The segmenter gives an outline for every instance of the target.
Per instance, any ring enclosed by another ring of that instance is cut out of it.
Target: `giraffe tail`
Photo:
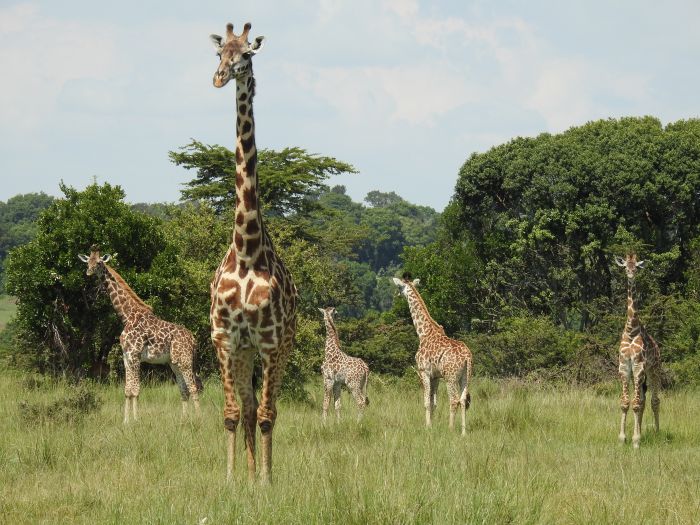
[[[369,398],[367,394],[367,390],[369,377],[369,371],[367,371],[367,373],[365,377],[364,387],[363,389],[364,391],[365,407],[369,406],[370,402]]]

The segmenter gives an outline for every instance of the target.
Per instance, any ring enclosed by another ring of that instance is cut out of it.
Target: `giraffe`
[[[621,424],[619,438],[620,442],[624,443],[626,439],[625,428],[627,413],[630,405],[628,390],[629,382],[633,380],[634,394],[631,402],[634,415],[633,448],[639,448],[643,415],[645,406],[647,386],[651,387],[651,404],[654,416],[655,431],[659,431],[659,412],[660,400],[658,396],[660,385],[660,373],[661,361],[659,347],[640,322],[635,297],[635,275],[638,268],[644,268],[644,261],[637,261],[636,253],[628,253],[625,258],[615,257],[616,264],[624,268],[627,276],[627,319],[621,338],[619,350],[619,372],[622,385],[621,403]]]
[[[323,418],[325,423],[332,394],[334,400],[336,419],[339,420],[341,404],[340,397],[342,386],[346,386],[350,391],[358,406],[358,422],[361,418],[363,408],[369,405],[369,399],[367,395],[367,386],[369,375],[369,369],[367,365],[362,359],[349,356],[341,350],[340,342],[333,317],[336,312],[335,307],[317,308],[323,314],[327,333],[325,348],[325,356],[321,368],[324,385]]]
[[[137,401],[140,390],[140,362],[169,365],[176,377],[182,400],[182,416],[186,416],[188,400],[192,398],[196,413],[200,413],[198,394],[201,389],[201,382],[194,372],[194,360],[196,349],[196,342],[192,333],[182,326],[162,320],[153,313],[151,307],[141,300],[114,268],[106,264],[112,257],[108,254],[101,256],[98,245],[93,245],[89,256],[81,254],[77,256],[87,264],[87,275],[97,275],[109,296],[113,306],[124,326],[120,339],[126,376],[125,387],[124,424],[129,423],[129,407],[131,402],[133,420],[138,420]]]
[[[432,426],[432,414],[437,402],[437,388],[440,377],[446,380],[450,407],[449,422],[450,431],[454,429],[454,421],[458,404],[461,408],[461,434],[466,435],[466,410],[470,407],[471,397],[468,389],[472,371],[472,355],[465,343],[447,337],[442,327],[432,319],[422,298],[417,290],[420,280],[414,280],[393,278],[394,283],[407,300],[416,331],[419,338],[419,348],[415,357],[419,376],[423,386],[426,426]]]
[[[289,272],[277,254],[263,223],[258,194],[257,162],[252,105],[255,89],[251,58],[262,49],[263,37],[259,35],[251,45],[247,39],[252,24],[246,22],[242,34],[235,36],[232,23],[226,26],[226,36],[209,35],[221,60],[213,79],[214,87],[221,88],[233,78],[236,84],[236,200],[232,241],[211,283],[211,335],[218,357],[225,395],[224,424],[227,440],[227,480],[231,479],[234,466],[236,431],[241,415],[247,452],[248,478],[254,481],[256,468],[255,450],[256,421],[261,430],[262,452],[262,483],[271,482],[272,452],[272,435],[277,415],[276,403],[286,362],[291,351],[296,328],[297,292]],[[256,351],[262,356],[263,370],[261,400],[258,404],[252,382],[254,355]],[[240,399],[240,408],[236,400],[235,392]]]

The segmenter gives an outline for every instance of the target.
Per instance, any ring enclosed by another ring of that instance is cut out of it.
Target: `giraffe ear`
[[[645,264],[645,261],[643,260],[641,261],[636,262],[636,267],[640,268],[644,268]]]
[[[395,285],[401,287],[403,286],[403,284],[401,280],[395,277],[392,279]]]
[[[418,287],[420,283],[420,279],[416,279],[412,281],[412,283],[414,287]]]
[[[110,254],[106,254],[101,257],[101,260],[106,263],[107,262],[111,260],[112,256]]]
[[[78,257],[81,261],[86,262],[88,262],[89,258],[87,255],[79,254]]]
[[[265,36],[257,36],[253,42],[250,46],[250,52],[254,54],[258,53],[262,48],[263,46]]]
[[[625,260],[618,256],[615,256],[614,258],[617,265],[622,267],[626,266],[626,264]]]
[[[318,308],[319,311],[323,314],[325,314],[325,312],[323,308]]]
[[[220,53],[223,46],[222,45],[223,39],[221,36],[214,34],[210,34],[209,37],[217,52],[218,53]]]

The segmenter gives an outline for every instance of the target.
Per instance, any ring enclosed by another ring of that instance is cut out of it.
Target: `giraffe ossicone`
[[[620,342],[618,358],[619,365],[618,369],[622,385],[621,401],[621,419],[619,439],[623,444],[626,440],[626,416],[631,403],[634,415],[633,448],[639,448],[641,437],[642,423],[646,400],[647,387],[651,390],[651,404],[654,417],[655,430],[659,431],[659,414],[660,400],[658,395],[661,381],[661,360],[659,348],[656,342],[648,333],[639,319],[636,292],[636,270],[644,267],[644,261],[638,261],[635,253],[628,253],[625,258],[615,256],[616,265],[624,267],[627,279],[627,318]],[[629,396],[629,382],[633,382],[633,396],[631,402]]]
[[[252,44],[247,41],[251,26],[247,22],[241,35],[234,35],[232,24],[228,24],[225,36],[211,35],[220,62],[213,79],[214,87],[221,88],[234,78],[236,86],[236,197],[232,241],[211,283],[211,337],[217,353],[224,390],[224,425],[227,438],[227,479],[231,479],[234,467],[236,434],[239,421],[243,424],[247,455],[249,479],[254,479],[256,470],[256,423],[260,427],[262,446],[262,482],[271,481],[272,436],[277,414],[276,404],[286,363],[292,348],[296,325],[297,292],[290,273],[276,253],[272,242],[264,226],[259,199],[257,168],[257,154],[252,102],[256,92],[251,59],[262,47],[263,37],[257,37]],[[257,401],[252,381],[254,356],[257,351],[262,358],[263,368],[261,400]],[[240,407],[235,395],[240,398]]]
[[[333,396],[336,415],[336,420],[340,419],[341,397],[341,388],[346,387],[354,398],[358,409],[358,422],[361,418],[364,407],[369,406],[369,399],[367,395],[367,390],[369,375],[369,367],[362,359],[350,356],[342,351],[340,341],[333,317],[336,312],[335,307],[318,308],[323,315],[327,334],[324,353],[324,360],[321,369],[324,387],[323,420],[326,422],[328,407]]]
[[[454,420],[458,406],[461,413],[461,432],[463,436],[466,432],[466,412],[472,402],[469,388],[472,372],[472,354],[465,343],[448,337],[445,333],[443,327],[433,320],[417,288],[420,282],[418,278],[414,280],[393,278],[393,282],[407,300],[416,331],[419,338],[419,347],[415,357],[418,373],[423,386],[426,426],[431,427],[434,408],[437,404],[437,390],[439,379],[443,378],[447,385],[449,404],[449,428],[454,430]]]
[[[120,336],[125,372],[125,392],[124,423],[128,423],[130,407],[133,419],[138,420],[137,402],[140,391],[140,362],[169,365],[175,375],[182,398],[182,415],[186,415],[188,402],[191,398],[198,415],[200,410],[198,397],[203,385],[194,372],[194,360],[196,352],[196,341],[192,333],[183,326],[160,319],[152,312],[152,308],[143,301],[130,287],[114,268],[106,264],[112,257],[108,254],[101,256],[98,245],[92,245],[90,256],[79,254],[79,259],[87,264],[86,275],[97,275],[109,297],[116,312],[123,324],[123,329]]]

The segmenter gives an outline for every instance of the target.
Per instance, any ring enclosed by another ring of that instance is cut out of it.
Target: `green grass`
[[[13,317],[17,309],[14,297],[9,296],[5,295],[0,295],[0,332],[4,329],[9,320]]]
[[[280,403],[274,446],[273,486],[267,487],[247,483],[244,451],[239,439],[235,478],[229,485],[224,480],[225,457],[221,389],[216,381],[209,382],[203,396],[201,420],[180,421],[179,396],[175,385],[145,385],[140,398],[140,422],[122,425],[122,391],[116,386],[97,386],[102,408],[82,418],[33,423],[19,403],[50,404],[70,390],[63,384],[37,382],[6,373],[0,377],[0,515],[5,523],[129,523],[198,524],[264,523],[695,523],[700,515],[700,420],[697,415],[700,393],[685,391],[664,393],[662,400],[662,431],[654,436],[646,420],[641,450],[617,443],[619,412],[615,396],[582,389],[534,389],[512,382],[475,381],[466,438],[447,431],[444,384],[439,389],[439,404],[433,429],[426,429],[419,390],[375,381],[370,386],[371,404],[361,425],[355,423],[355,410],[345,393],[343,421],[323,426],[320,420],[321,389],[314,386],[312,405]]]

